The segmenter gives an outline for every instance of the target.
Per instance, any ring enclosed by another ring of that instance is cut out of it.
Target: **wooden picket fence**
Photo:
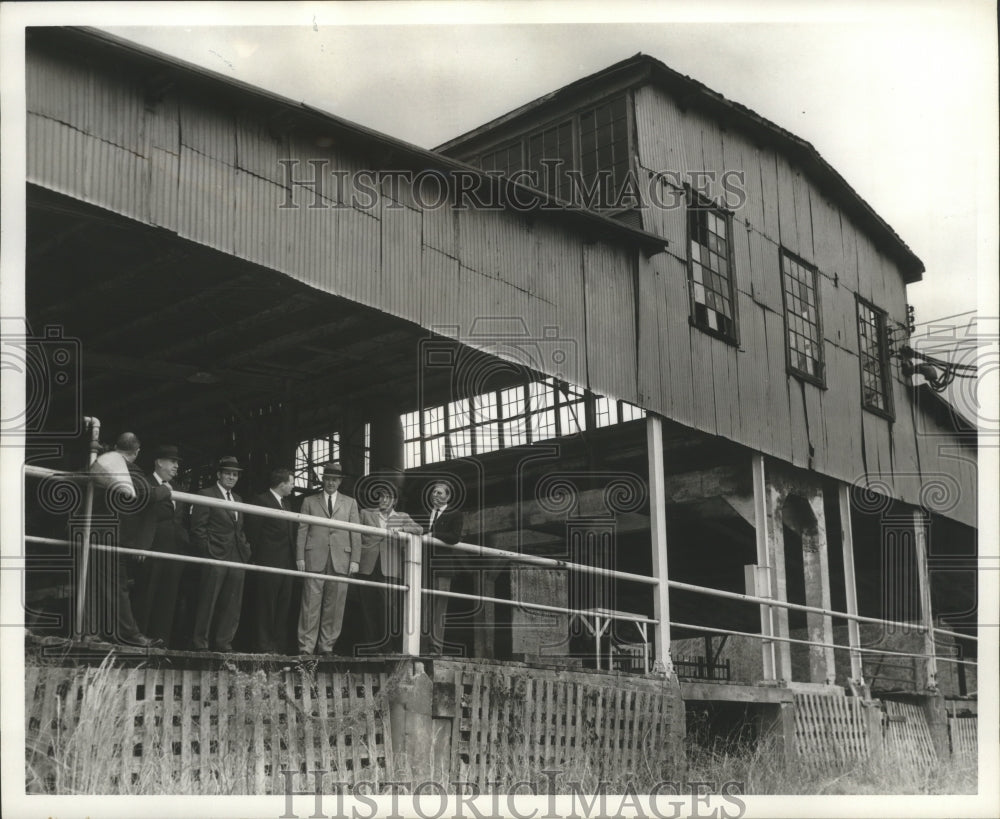
[[[886,717],[884,734],[886,752],[910,758],[915,758],[924,763],[931,764],[939,760],[923,710],[916,704],[887,700],[884,704]]]
[[[389,663],[367,663],[354,667],[318,668],[293,663],[284,668],[247,670],[229,666],[215,668],[26,666],[26,715],[30,765],[47,790],[60,791],[58,780],[68,754],[85,766],[88,751],[113,768],[104,779],[110,787],[126,792],[142,792],[144,781],[176,786],[178,793],[193,788],[236,793],[263,794],[281,792],[285,785],[285,770],[303,773],[318,769],[334,772],[339,781],[383,780],[392,751],[386,698],[395,670]]]
[[[978,751],[977,716],[959,717],[948,716],[948,725],[952,754],[957,757],[971,761],[976,760]]]
[[[544,670],[485,663],[446,663],[435,663],[435,687],[454,686],[454,710],[437,713],[438,753],[446,759],[452,781],[474,782],[484,788],[490,781],[512,783],[532,772],[557,769],[568,777],[657,781],[676,773],[683,755],[684,712],[677,681],[610,674],[598,674],[572,670]]]
[[[392,736],[393,694],[406,686],[414,664],[401,658],[261,665],[250,659],[171,658],[131,663],[26,664],[27,781],[29,790],[48,792],[274,794],[305,787],[309,771],[326,770],[330,780],[351,784],[364,781],[377,788],[423,763],[394,751]],[[526,664],[436,659],[426,664],[433,674],[432,718],[427,724],[438,740],[416,754],[437,757],[431,776],[446,787],[452,782],[503,782],[508,786],[547,767],[612,780],[669,778],[683,759],[683,707],[677,682],[622,674],[532,668]]]
[[[873,700],[868,706],[856,697],[847,697],[840,693],[796,693],[794,697],[796,750],[799,756],[806,764],[815,767],[856,762],[868,759],[878,748],[891,758],[914,760],[930,765],[939,760],[924,710],[918,704],[889,700]],[[975,717],[948,716],[951,756],[972,760],[977,759],[978,747]]]
[[[796,746],[798,754],[807,764],[818,767],[852,762],[867,759],[870,754],[868,710],[859,698],[836,695],[806,693],[796,693],[794,697]]]

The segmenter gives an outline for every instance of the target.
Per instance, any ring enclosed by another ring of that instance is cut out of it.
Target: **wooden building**
[[[79,356],[79,389],[53,397],[47,424],[28,440],[37,464],[73,468],[86,456],[74,420],[81,410],[113,432],[134,429],[145,442],[178,444],[194,468],[230,452],[249,464],[246,487],[259,490],[270,467],[295,463],[303,492],[315,484],[315,466],[336,453],[356,476],[350,491],[364,496],[364,475],[405,468],[405,500],[416,507],[426,483],[445,474],[463,488],[467,541],[717,589],[926,626],[942,615],[948,628],[975,628],[976,445],[974,428],[900,367],[907,321],[905,288],[924,274],[922,262],[812,146],[744,107],[642,54],[572,84],[430,151],[94,31],[34,28],[27,42],[27,317],[35,335],[56,324]],[[661,665],[673,637],[677,674],[707,680],[727,656],[748,682],[881,685],[876,657],[831,649],[848,640],[835,617],[761,608],[676,587],[668,597],[628,580],[598,581],[567,571],[483,562],[471,573],[467,592],[589,611],[612,608],[661,622],[655,641],[628,620],[611,626],[611,651],[650,642]],[[599,666],[580,619],[491,604],[454,605],[450,638],[467,655]],[[937,685],[933,666],[908,680],[915,692]],[[727,698],[727,694],[690,682],[690,698]],[[43,447],[59,433],[72,444],[53,457]],[[890,633],[866,635],[867,646],[896,645]],[[773,633],[777,644],[725,635]],[[918,637],[917,655],[933,654],[934,639]],[[52,571],[37,575],[37,586],[52,586]]]

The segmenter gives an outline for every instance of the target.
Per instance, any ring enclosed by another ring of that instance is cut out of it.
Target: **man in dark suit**
[[[170,644],[177,604],[178,586],[186,565],[179,561],[150,558],[142,562],[139,579],[134,595],[134,609],[139,627],[147,635]],[[174,501],[168,496],[151,501],[151,512],[156,522],[150,550],[170,554],[190,554],[190,544],[188,529],[189,506],[185,503]],[[151,486],[172,486],[172,481],[177,477],[180,461],[178,447],[169,445],[159,447],[154,456],[154,469],[148,479]]]
[[[286,644],[292,582],[292,577],[285,575],[257,573],[256,617],[255,640],[257,650],[264,653],[286,653]],[[295,541],[296,523],[292,521],[249,514],[246,520],[245,530],[253,552],[254,562],[258,565],[286,569],[295,569]],[[292,493],[293,479],[291,469],[277,468],[271,471],[269,478],[269,490],[251,500],[254,504],[267,508],[292,511],[287,497]]]
[[[429,496],[431,505],[426,517],[426,531],[429,536],[448,544],[460,543],[464,534],[464,513],[450,504],[453,494],[450,484],[440,480],[431,486]],[[456,571],[464,563],[461,553],[425,543],[424,556],[424,575],[426,587],[449,592]],[[450,598],[432,594],[430,603],[424,607],[425,612],[430,611],[430,628],[424,627],[425,640],[431,653],[442,653],[445,643],[445,618]],[[424,622],[429,622],[425,615]]]
[[[119,473],[123,481],[96,479],[93,514],[95,535],[99,541],[110,539],[122,547],[146,550],[150,549],[155,532],[155,505],[165,500],[169,503],[171,491],[169,485],[152,487],[135,461],[140,451],[140,442],[135,434],[126,431],[117,438],[114,451],[99,456],[90,472],[107,479],[109,473]],[[91,597],[87,610],[90,617],[89,631],[123,644],[145,647],[163,647],[163,641],[144,635],[136,621],[128,594],[127,555],[92,549],[88,588]],[[121,463],[126,466],[127,472],[119,470]]]
[[[334,646],[341,633],[347,594],[347,583],[326,581],[323,576],[352,575],[358,571],[361,548],[360,534],[324,526],[302,523],[297,530],[296,566],[299,571],[307,571],[320,576],[304,580],[298,630],[298,646],[300,654],[332,655]],[[356,523],[360,523],[359,511],[355,500],[338,491],[344,474],[338,461],[324,465],[322,492],[306,497],[300,510],[302,514]]]
[[[232,651],[232,641],[239,623],[245,570],[236,567],[212,565],[203,569],[192,645],[197,650]],[[203,556],[219,560],[243,563],[250,562],[251,551],[243,530],[243,513],[228,509],[195,505],[191,517],[191,534],[196,550]],[[217,466],[217,483],[199,492],[202,496],[242,503],[241,497],[233,491],[242,469],[235,457],[227,456],[220,459]]]

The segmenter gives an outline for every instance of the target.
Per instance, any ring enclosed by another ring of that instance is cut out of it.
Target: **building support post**
[[[422,539],[420,535],[400,534],[399,538],[405,538],[404,577],[408,589],[404,594],[403,617],[403,639],[402,650],[405,655],[416,656],[420,655],[421,629],[422,585]]]
[[[847,484],[838,484],[839,510],[846,603],[846,613],[850,615],[858,615],[858,608],[850,501],[850,490]],[[847,625],[850,653],[851,683],[864,693],[865,700],[869,699],[869,693],[864,681],[862,663],[860,629],[858,621],[849,618]]]
[[[767,505],[764,460],[763,455],[755,454],[751,459],[754,499],[754,515],[757,557],[755,593],[760,597],[772,598],[772,565],[769,556],[769,541],[770,520],[767,511]],[[760,611],[762,647],[763,677],[765,681],[774,681],[776,677],[776,659],[775,642],[769,639],[774,635],[774,627],[773,608],[761,604]]]
[[[656,661],[653,668],[673,677],[673,669],[670,654],[670,618],[664,470],[662,432],[662,419],[650,412],[647,416],[647,445],[649,480],[649,496],[651,525],[652,571],[659,583],[654,589],[653,616],[656,621],[654,647]]]
[[[925,630],[924,643],[926,657],[926,685],[929,690],[937,691],[936,651],[934,633],[934,623],[928,565],[927,544],[927,534],[930,523],[927,513],[921,509],[914,509],[913,516],[914,542],[916,555],[920,598],[920,604],[922,624]]]

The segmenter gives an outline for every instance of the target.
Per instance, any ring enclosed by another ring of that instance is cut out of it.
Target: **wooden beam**
[[[765,462],[763,454],[754,454],[751,459],[754,505],[757,563],[756,580],[758,587],[755,592],[759,596],[773,599],[772,580],[772,567],[770,557],[770,526],[766,490]],[[775,635],[773,607],[760,605],[762,645],[763,676],[766,681],[776,680],[776,652],[775,643],[766,639]]]
[[[843,559],[846,607],[846,614],[858,615],[858,607],[854,557],[853,535],[850,505],[850,487],[842,482],[838,487],[838,498]],[[848,641],[850,649],[851,681],[863,691],[866,699],[870,697],[864,681],[862,658],[859,648],[861,644],[859,623],[854,620],[848,620]]]
[[[715,497],[724,497],[732,495],[749,494],[751,482],[745,472],[745,468],[741,469],[734,465],[724,465],[707,469],[667,475],[663,479],[664,496],[669,503],[685,503]]]
[[[680,680],[680,694],[684,701],[720,701],[754,703],[785,703],[794,701],[794,695],[789,689],[770,686],[756,686],[727,683],[693,682]]]
[[[653,592],[653,616],[658,622],[654,629],[654,655],[666,675],[674,676],[670,654],[670,616],[667,551],[666,506],[665,495],[662,429],[661,418],[649,412],[647,419],[648,480],[650,512],[650,534],[652,554],[652,573],[659,581]]]
[[[918,575],[922,624],[926,630],[924,637],[925,652],[928,656],[926,662],[926,676],[928,689],[937,690],[936,644],[933,631],[934,623],[928,565],[927,544],[927,534],[930,524],[929,515],[922,509],[918,508],[913,511],[914,540]]]

